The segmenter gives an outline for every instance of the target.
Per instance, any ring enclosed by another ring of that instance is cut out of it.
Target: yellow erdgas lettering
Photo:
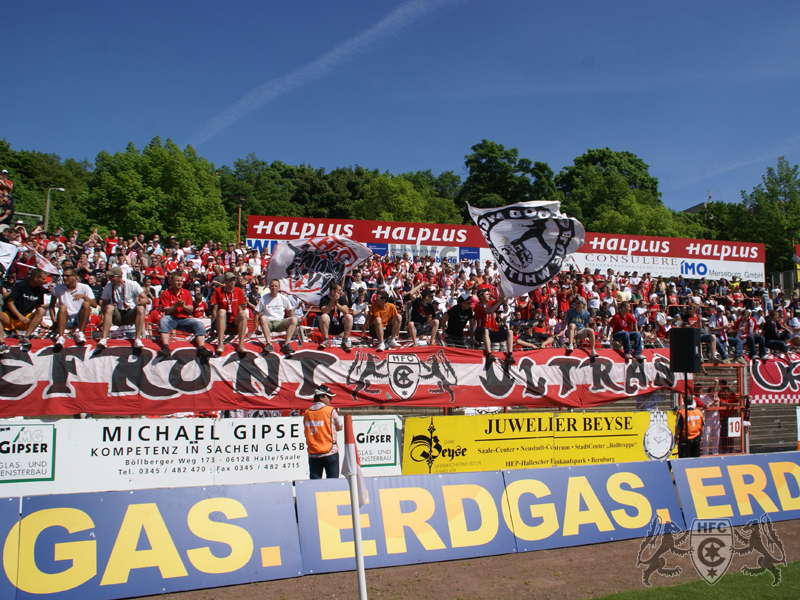
[[[496,506],[491,494],[484,488],[478,485],[470,484],[462,485],[447,485],[442,487],[447,518],[450,532],[451,544],[453,548],[477,546],[486,544],[492,541],[496,535],[499,527],[499,520]],[[464,500],[472,500],[477,504],[481,519],[479,528],[472,530],[468,530],[464,506]]]
[[[520,497],[524,494],[531,494],[537,499],[551,495],[549,488],[541,481],[529,479],[522,479],[513,482],[506,486],[501,502],[503,515],[506,524],[517,538],[527,541],[537,541],[547,538],[557,531],[559,527],[557,512],[553,503],[530,505],[531,518],[541,518],[543,522],[534,526],[530,526],[523,522],[519,508]]]
[[[155,502],[129,505],[119,531],[100,585],[123,584],[127,582],[131,570],[141,568],[158,567],[163,579],[187,576],[188,574]],[[137,550],[137,546],[143,530],[150,544],[150,550]]]
[[[720,466],[712,467],[686,468],[686,476],[698,519],[724,518],[733,516],[731,504],[712,506],[708,505],[708,498],[716,496],[726,496],[724,485],[704,485],[703,479],[722,478]]]
[[[438,550],[446,548],[439,535],[428,522],[433,516],[435,511],[435,504],[432,494],[423,488],[409,487],[405,488],[387,488],[379,490],[387,554],[406,553],[407,549],[404,528],[408,527],[416,535],[423,547],[427,550]],[[415,502],[415,509],[410,512],[403,513],[400,506],[403,501]]]
[[[569,478],[566,498],[563,535],[578,535],[580,525],[594,523],[600,531],[613,531],[614,527],[591,486],[585,476]],[[586,505],[588,510],[581,510],[581,499]]]
[[[636,474],[628,472],[619,472],[611,475],[607,481],[607,491],[611,499],[618,503],[635,508],[637,512],[635,516],[629,516],[624,509],[613,510],[611,514],[614,519],[621,527],[629,529],[636,529],[646,526],[652,519],[652,508],[647,498],[641,494],[628,490],[622,489],[621,485],[625,484],[634,489],[644,488],[644,484]]]
[[[34,551],[38,536],[46,529],[52,527],[62,527],[71,534],[94,528],[93,520],[83,511],[72,508],[54,508],[34,512],[15,524],[7,536],[3,551],[3,564],[6,575],[11,583],[24,592],[31,594],[52,594],[71,590],[90,580],[97,573],[96,552],[96,541],[92,540],[58,543],[54,544],[54,561],[71,561],[72,565],[67,569],[58,573],[44,573],[36,565]]]
[[[216,574],[229,573],[244,567],[252,557],[254,546],[252,538],[246,530],[235,525],[213,521],[209,518],[211,513],[220,512],[228,519],[237,519],[247,517],[246,509],[240,502],[229,498],[210,498],[199,502],[192,507],[187,516],[187,524],[192,533],[204,540],[226,544],[232,549],[226,557],[216,557],[208,546],[188,550],[187,555],[193,566],[203,573]]]
[[[333,492],[316,492],[316,499],[321,556],[322,560],[331,560],[355,557],[354,542],[341,542],[341,530],[352,530],[352,514],[339,515],[338,506],[350,506],[350,491],[335,491]],[[377,554],[377,548],[374,540],[363,540],[363,551],[365,556],[373,556]],[[364,511],[361,515],[361,524],[362,530],[370,527],[369,515]]]
[[[800,509],[800,494],[796,497],[792,497],[791,492],[787,484],[786,475],[789,474],[793,476],[795,480],[795,485],[800,484],[800,465],[793,462],[770,462],[769,464],[773,479],[781,506],[784,511]]]
[[[738,465],[727,465],[728,473],[738,507],[739,515],[750,515],[754,513],[750,500],[751,496],[760,505],[764,512],[780,512],[770,497],[764,491],[767,485],[766,473],[756,464],[740,464]],[[750,483],[745,483],[745,477],[753,479]]]

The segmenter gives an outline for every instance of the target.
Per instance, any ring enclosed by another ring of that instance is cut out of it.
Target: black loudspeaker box
[[[670,371],[676,373],[697,373],[701,371],[701,365],[702,361],[701,352],[700,329],[692,327],[690,328],[679,328],[670,330]]]

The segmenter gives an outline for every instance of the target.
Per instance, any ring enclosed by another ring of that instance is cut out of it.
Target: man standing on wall
[[[322,479],[323,469],[328,479],[339,477],[339,458],[337,440],[337,432],[343,430],[343,424],[336,410],[330,406],[331,400],[335,395],[326,385],[321,385],[316,388],[314,395],[314,403],[304,412],[304,429],[309,457],[309,463],[310,479]]]

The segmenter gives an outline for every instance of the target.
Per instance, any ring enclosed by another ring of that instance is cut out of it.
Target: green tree
[[[619,211],[618,203],[629,195],[621,193],[625,190],[630,190],[636,203],[653,207],[663,206],[658,188],[658,180],[650,175],[648,165],[635,155],[629,152],[616,152],[607,148],[593,149],[574,159],[574,164],[563,169],[555,178],[555,183],[559,192],[563,195],[562,210],[580,220],[588,230],[595,219],[610,211]]]
[[[558,197],[552,171],[546,163],[534,162],[526,158],[520,158],[518,149],[514,148],[506,149],[503,145],[485,139],[472,147],[473,153],[464,157],[468,175],[456,198],[458,207],[466,222],[470,221],[467,204],[480,208],[488,208],[532,200],[552,200]]]
[[[15,209],[20,212],[45,215],[47,192],[48,188],[65,188],[65,192],[53,191],[51,195],[49,226],[52,231],[59,225],[69,230],[74,229],[84,231],[88,225],[85,209],[88,198],[88,189],[91,165],[86,160],[78,161],[71,159],[62,160],[58,155],[26,150],[14,151],[6,140],[0,140],[0,165],[9,171],[9,176],[14,184],[13,194],[15,201]]]
[[[155,233],[188,237],[198,242],[210,239],[225,241],[233,238],[221,199],[219,186],[213,165],[197,155],[190,146],[183,152],[169,139],[164,146],[156,136],[141,153],[129,142],[125,152],[112,155],[102,151],[98,156],[90,184],[88,216],[99,229],[105,230],[113,228],[126,237],[142,233],[149,236]]]

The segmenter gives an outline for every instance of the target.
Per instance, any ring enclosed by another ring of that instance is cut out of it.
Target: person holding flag
[[[331,407],[331,401],[335,394],[324,384],[317,387],[314,394],[314,403],[304,412],[304,431],[308,448],[310,479],[322,479],[323,470],[328,478],[339,478],[339,450],[337,442],[337,432],[342,431],[343,424],[335,408]]]

